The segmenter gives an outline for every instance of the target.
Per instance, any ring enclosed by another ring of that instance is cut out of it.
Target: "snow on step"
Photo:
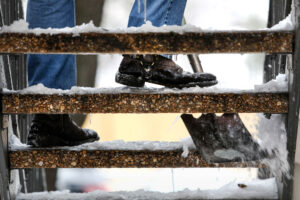
[[[229,184],[224,186],[217,190],[200,190],[194,191],[186,190],[178,192],[168,193],[151,192],[142,190],[131,192],[127,192],[123,191],[119,192],[109,192],[97,191],[89,193],[69,193],[68,191],[56,192],[46,192],[27,194],[20,194],[17,196],[17,200],[72,200],[105,200],[116,200],[114,199],[127,200],[141,199],[146,200],[156,200],[160,199],[171,200],[188,199],[186,200],[205,199],[278,199],[278,192],[276,184],[275,177],[270,179],[262,180],[252,180],[254,181],[239,183],[241,182],[233,182]]]

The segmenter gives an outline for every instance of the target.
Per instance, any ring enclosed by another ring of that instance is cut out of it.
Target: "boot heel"
[[[140,77],[137,77],[133,75],[124,74],[117,72],[116,76],[115,77],[115,81],[118,83],[129,86],[136,87],[143,87],[145,83],[144,79],[143,78],[139,76]]]

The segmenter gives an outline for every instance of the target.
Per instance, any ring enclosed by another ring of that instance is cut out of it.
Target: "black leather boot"
[[[146,56],[139,55],[133,56],[125,55],[121,63],[118,71],[116,75],[116,82],[129,86],[139,87],[143,87],[146,82],[157,84],[172,88],[177,88],[192,87],[197,86],[204,87],[211,86],[217,84],[216,76],[208,73],[191,73],[183,71],[183,69],[170,59],[164,57],[159,55],[144,55]]]
[[[220,163],[224,162],[243,161],[249,161],[258,160],[266,156],[266,152],[262,151],[257,143],[253,139],[251,135],[246,128],[240,118],[238,114],[225,114],[219,117],[214,114],[202,114],[198,119],[194,118],[192,114],[182,114],[181,117],[183,119],[185,126],[186,126],[197,149],[200,153],[203,158],[208,162]]]
[[[57,114],[53,115],[45,114],[38,114],[34,116],[28,136],[27,144],[36,147],[42,147],[65,146],[73,146],[78,145],[89,142],[93,142],[99,140],[99,136],[95,131],[87,129],[83,129],[77,126],[71,119],[68,114]]]

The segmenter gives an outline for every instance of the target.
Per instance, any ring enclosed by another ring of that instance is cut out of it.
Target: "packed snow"
[[[13,91],[5,89],[2,91],[6,93],[11,93],[18,92],[21,94],[71,94],[69,95],[76,94],[106,94],[110,93],[114,94],[121,93],[157,93],[161,94],[166,93],[199,93],[203,94],[208,93],[206,94],[213,93],[243,93],[272,92],[288,92],[287,76],[283,74],[279,74],[276,79],[269,82],[265,84],[259,85],[255,85],[253,90],[247,90],[227,88],[224,88],[220,85],[209,87],[204,88],[196,87],[179,89],[161,88],[151,88],[145,87],[141,88],[129,87],[105,88],[95,88],[79,87],[75,86],[68,90],[54,89],[45,87],[43,84],[40,84],[29,87],[19,91]]]

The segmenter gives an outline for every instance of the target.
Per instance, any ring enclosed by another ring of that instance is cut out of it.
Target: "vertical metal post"
[[[267,55],[265,59],[263,80],[266,82],[270,81],[270,80],[275,78],[279,73],[283,73],[285,72],[286,60],[286,55],[280,55],[275,54],[271,55]],[[276,24],[280,21],[282,20],[290,13],[291,9],[291,0],[270,0],[269,5],[269,10],[267,27],[269,28]]]
[[[7,122],[5,117],[0,113],[0,199],[7,200],[11,199],[10,198],[9,189],[9,183],[8,168],[7,153],[8,147],[7,134],[8,136],[7,127]],[[2,90],[2,88],[6,86],[6,80],[2,80],[5,76],[4,67],[4,63],[1,55],[0,57],[0,90]],[[0,26],[3,26],[4,22],[4,19],[1,4],[0,5]]]
[[[293,57],[293,66],[289,69],[289,109],[287,127],[287,141],[288,157],[288,161],[290,165],[290,173],[293,178],[294,174],[294,169],[295,155],[297,136],[299,115],[300,93],[300,86],[299,88],[300,82],[300,0],[294,0],[295,5],[295,23],[296,27],[295,34],[295,47]],[[286,177],[284,177],[283,184],[284,182],[283,191],[281,198],[282,199],[292,200],[293,194],[293,179],[289,179]]]
[[[7,151],[8,149],[8,145],[7,134],[8,136],[7,130],[7,126],[5,129],[5,123],[4,125],[5,119],[4,121],[3,116],[1,113],[0,118],[0,142],[0,199],[7,200],[11,199],[10,198],[9,192],[9,188],[8,161]]]

